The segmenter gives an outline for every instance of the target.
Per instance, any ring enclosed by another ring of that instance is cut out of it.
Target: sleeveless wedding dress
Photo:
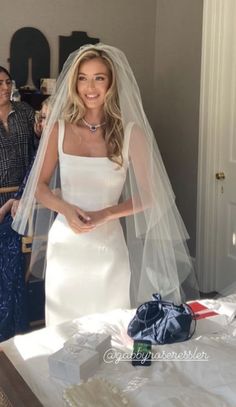
[[[130,273],[129,256],[122,228],[119,220],[110,221],[87,233],[76,234],[69,226],[64,216],[58,213],[49,233],[47,255],[46,284],[46,326],[53,325],[91,313],[104,312],[117,308],[130,308],[130,303],[129,297]],[[63,152],[63,143],[65,127],[64,121],[59,121],[58,147],[60,170],[62,199],[76,205],[86,211],[94,211],[118,204],[125,181],[128,162],[128,142],[130,131],[130,125],[126,130],[123,150],[124,164],[122,168],[117,169],[117,165],[106,157],[89,157],[68,155]]]

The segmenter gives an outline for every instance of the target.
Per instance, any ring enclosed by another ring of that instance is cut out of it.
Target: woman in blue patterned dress
[[[21,236],[11,229],[12,218],[10,212],[8,212],[6,202],[11,206],[13,201],[8,201],[16,197],[13,192],[8,192],[10,187],[19,186],[23,181],[35,153],[36,147],[36,139],[34,129],[34,118],[35,112],[29,105],[23,102],[12,102],[10,99],[11,95],[12,83],[11,77],[8,71],[4,68],[0,66],[0,192],[3,191],[0,195],[0,341],[6,340],[17,333],[24,332],[28,329],[27,306],[27,297],[25,279],[24,275],[25,271],[24,256],[21,250]],[[20,198],[24,186],[23,184],[17,194],[17,199]]]

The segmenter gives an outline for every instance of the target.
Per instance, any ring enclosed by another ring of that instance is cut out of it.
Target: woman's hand
[[[100,226],[109,221],[109,218],[107,209],[106,208],[101,210],[95,211],[87,211],[86,213],[90,218],[92,223],[95,227]]]
[[[76,233],[84,233],[89,232],[95,228],[96,226],[91,219],[87,212],[85,212],[78,207],[74,205],[68,204],[63,212],[64,217],[65,216],[68,223],[72,230]]]
[[[16,201],[12,198],[10,199],[1,207],[0,208],[0,223],[2,222],[4,218],[7,214],[9,212],[10,212],[14,201]]]
[[[3,220],[5,215],[1,209],[0,207],[0,224]]]
[[[17,208],[18,210],[19,203],[20,201],[15,199],[12,204],[11,210],[11,214],[12,218],[14,218],[16,214]]]

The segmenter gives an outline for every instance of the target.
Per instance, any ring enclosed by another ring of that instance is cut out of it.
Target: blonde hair
[[[116,78],[115,69],[112,61],[104,51],[93,49],[84,51],[73,63],[70,69],[70,74],[68,82],[68,89],[67,100],[63,112],[63,118],[70,123],[78,123],[85,115],[86,109],[84,104],[77,91],[77,84],[79,68],[82,63],[97,58],[101,59],[108,69],[110,76],[110,85],[105,96],[104,107],[104,113],[106,124],[104,139],[108,148],[108,158],[112,161],[122,166],[123,162],[123,157],[122,153],[124,137],[119,101]]]

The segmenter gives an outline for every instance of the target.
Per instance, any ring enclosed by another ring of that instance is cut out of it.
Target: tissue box
[[[99,365],[99,356],[98,352],[88,348],[82,348],[77,346],[69,349],[69,347],[63,348],[49,356],[48,359],[50,374],[55,377],[72,384],[78,383],[82,380],[86,380],[94,374]]]
[[[64,343],[65,348],[72,346],[78,346],[82,348],[87,348],[95,351],[99,353],[99,362],[103,362],[103,356],[107,349],[111,348],[111,336],[107,334],[103,333],[91,333],[85,332],[87,333],[78,333],[74,335],[67,341]]]

